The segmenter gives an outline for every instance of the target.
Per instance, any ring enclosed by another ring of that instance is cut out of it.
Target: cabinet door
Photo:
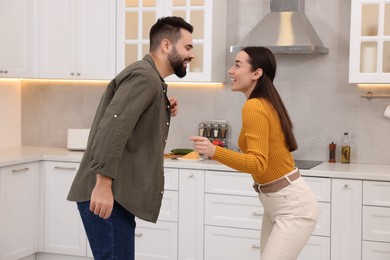
[[[144,221],[137,219],[137,226],[135,232],[135,252],[137,260],[156,260],[160,259],[169,260],[177,260],[177,223],[173,222],[158,221],[156,224]]]
[[[240,259],[251,260],[258,260],[260,256],[260,231],[258,230],[243,229],[218,227],[210,226],[205,226],[205,245],[204,260],[214,260],[218,259],[229,260],[236,260]],[[195,258],[198,259],[203,259],[201,258]]]
[[[350,45],[350,60],[349,81],[352,83],[390,83],[390,2],[387,0],[362,0],[360,1],[351,1],[351,22]]]
[[[225,68],[220,64],[225,64],[226,54],[226,19],[227,5],[226,1],[208,1],[204,0],[190,1],[169,1],[164,0],[148,1],[132,1],[118,0],[117,17],[117,40],[117,68],[118,72],[130,64],[137,60],[142,59],[145,54],[149,53],[149,30],[159,17],[173,15],[181,17],[190,23],[194,26],[193,39],[195,59],[189,64],[187,74],[184,78],[180,79],[174,75],[167,77],[166,81],[177,81],[216,82],[225,82]]]
[[[76,54],[77,60],[75,73],[77,78],[88,79],[112,79],[115,75],[115,56],[116,32],[115,28],[116,24],[116,5],[115,1],[109,0],[76,0],[77,19],[77,23],[75,26],[75,31],[77,34],[77,41]]]
[[[312,236],[311,236],[298,258],[298,260],[314,260],[312,259],[321,260],[330,260],[330,237]]]
[[[204,215],[204,171],[200,170],[179,169],[179,239],[178,243],[179,249],[178,259],[203,259],[203,237]]]
[[[87,240],[80,216],[78,212],[76,203],[68,201],[66,199],[71,185],[79,165],[78,163],[52,162],[45,162],[44,182],[45,184],[45,199],[44,204],[45,208],[44,213],[45,218],[44,229],[44,252],[69,255],[86,256],[86,250]]]
[[[41,0],[39,7],[39,78],[90,79],[111,79],[115,74],[115,1],[109,0]]]
[[[39,78],[67,78],[71,77],[71,73],[76,73],[76,35],[75,30],[77,22],[76,12],[73,4],[73,0],[39,0]]]
[[[361,228],[362,212],[362,181],[356,180],[332,179],[332,190],[331,213],[331,249],[331,259],[334,260],[357,259],[361,259],[361,242],[362,232]]]
[[[205,224],[208,225],[240,228],[255,229],[260,230],[264,211],[258,198],[258,197],[235,196],[227,195],[209,194],[205,194]]]
[[[367,241],[363,241],[362,246],[362,260],[386,260],[390,259],[390,243],[384,243]]]
[[[386,242],[390,243],[390,208],[383,207],[363,206],[363,240],[377,241]]]
[[[38,252],[38,211],[39,205],[38,200],[39,188],[39,163],[30,163],[0,168],[0,255],[0,259],[4,260],[19,259]]]
[[[37,17],[37,0],[0,0],[0,32],[2,36],[0,43],[0,78],[5,77],[34,77],[34,56],[35,48],[37,45],[35,40],[36,28],[35,18]]]

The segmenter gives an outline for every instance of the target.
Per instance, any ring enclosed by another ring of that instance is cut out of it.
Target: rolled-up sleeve
[[[139,119],[142,114],[154,100],[157,92],[151,87],[150,79],[144,71],[138,72],[137,71],[132,73],[121,83],[113,96],[111,101],[105,110],[99,123],[97,131],[92,143],[90,167],[91,172],[101,174],[115,179],[119,163],[127,142]]]

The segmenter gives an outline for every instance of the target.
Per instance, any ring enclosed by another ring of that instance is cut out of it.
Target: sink
[[[322,163],[324,161],[307,160],[294,160],[295,162],[295,167],[299,168],[300,169],[305,169],[307,170],[312,168]]]

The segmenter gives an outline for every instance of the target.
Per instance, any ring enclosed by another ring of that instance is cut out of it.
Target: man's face
[[[192,35],[186,30],[180,28],[181,34],[181,38],[177,41],[175,45],[172,45],[172,50],[168,55],[168,59],[174,72],[179,78],[183,78],[186,74],[186,70],[189,62],[194,58],[193,50]]]

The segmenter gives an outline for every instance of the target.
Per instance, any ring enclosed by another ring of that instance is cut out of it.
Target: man
[[[86,151],[84,155],[68,196],[68,200],[77,202],[78,207],[95,260],[117,259],[121,260],[134,259],[134,244],[135,216],[150,222],[156,222],[159,214],[164,188],[163,155],[170,122],[170,115],[175,116],[177,112],[177,102],[175,98],[167,99],[167,87],[163,78],[175,73],[179,77],[185,77],[187,65],[193,58],[192,26],[179,17],[165,17],[158,20],[152,27],[150,31],[150,52],[143,59],[128,66],[110,82],[102,98],[93,121]]]

